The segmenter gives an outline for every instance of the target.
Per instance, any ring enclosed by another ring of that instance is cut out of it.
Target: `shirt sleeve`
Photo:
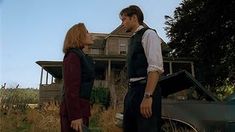
[[[65,58],[63,62],[64,74],[64,79],[65,97],[65,102],[66,106],[65,106],[68,113],[68,117],[70,121],[77,119],[80,119],[82,116],[82,114],[80,106],[80,101],[79,94],[81,83],[81,68],[80,59],[76,54],[71,52],[72,53],[68,53],[67,57]]]
[[[161,43],[162,41],[158,35],[154,30],[148,29],[143,35],[142,39],[142,43],[147,60],[148,64],[147,72],[156,71],[160,73],[161,75],[164,71],[163,64],[162,52],[161,47]]]

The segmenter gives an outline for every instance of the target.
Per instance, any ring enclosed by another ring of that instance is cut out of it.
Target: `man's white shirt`
[[[160,74],[164,72],[163,63],[163,61],[161,47],[162,40],[161,39],[155,31],[150,29],[147,29],[143,35],[142,38],[142,45],[144,49],[145,54],[147,59],[148,65],[147,70],[148,74],[150,72],[156,71]],[[137,78],[132,78],[131,77],[130,82],[132,82],[144,79],[146,77],[139,77]],[[133,35],[135,35],[135,33],[143,28],[144,28],[141,24],[134,33]]]

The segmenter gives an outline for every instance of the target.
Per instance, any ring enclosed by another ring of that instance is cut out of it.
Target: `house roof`
[[[130,32],[126,32],[126,30],[123,25],[120,25],[110,33],[106,38],[106,39],[111,36],[115,36],[126,37],[130,37],[132,33]],[[143,23],[144,28],[145,27],[148,27],[147,24]]]
[[[91,48],[96,49],[104,49],[106,45],[106,40],[110,37],[128,38],[132,37],[131,36],[131,33],[127,33],[124,27],[122,26],[124,25],[120,25],[109,34],[103,33],[91,33],[94,39],[94,44],[91,45]],[[162,52],[163,56],[168,56],[169,52],[173,50],[168,46],[170,45],[166,44],[162,39],[161,48],[162,46]],[[144,27],[148,27],[148,25],[144,23]]]
[[[111,32],[110,34],[120,34],[129,35],[132,33],[127,33],[126,30],[123,25],[119,25],[116,29]],[[145,27],[148,27],[147,24],[143,23],[144,28]]]
[[[108,35],[109,34],[99,33],[91,33],[93,37],[94,41],[94,44],[92,44],[92,48],[104,48],[105,46],[105,39]]]

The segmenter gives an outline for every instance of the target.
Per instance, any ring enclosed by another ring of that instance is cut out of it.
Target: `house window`
[[[92,47],[91,52],[91,54],[100,54],[100,49],[93,49]]]
[[[126,42],[125,40],[119,40],[119,52],[120,54],[124,54],[125,55],[127,53],[127,49]]]

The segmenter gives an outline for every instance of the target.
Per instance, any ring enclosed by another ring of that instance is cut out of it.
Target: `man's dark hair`
[[[120,15],[120,19],[123,15],[129,16],[127,17],[133,17],[131,16],[136,15],[138,19],[139,24],[142,25],[143,23],[144,17],[143,13],[139,7],[135,5],[130,5],[129,7],[122,9],[119,15]]]

